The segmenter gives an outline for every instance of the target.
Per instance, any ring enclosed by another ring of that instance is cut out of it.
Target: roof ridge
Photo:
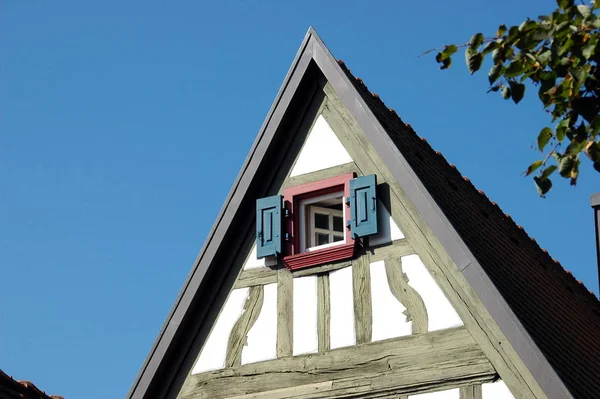
[[[534,245],[537,250],[541,251],[550,263],[558,267],[554,269],[562,273],[565,281],[578,288],[579,292],[584,294],[587,299],[593,299],[593,301],[600,305],[600,299],[589,289],[585,285],[582,281],[578,280],[573,276],[572,272],[565,268],[558,260],[551,257],[547,250],[541,247],[534,238],[529,235],[522,226],[517,224],[508,213],[505,213],[496,202],[490,200],[485,192],[474,185],[469,178],[462,175],[458,169],[454,164],[450,164],[441,152],[434,149],[431,145],[425,138],[420,136],[409,123],[404,122],[394,109],[387,107],[384,102],[378,94],[370,91],[362,79],[352,74],[351,70],[347,66],[343,60],[337,60],[343,71],[363,90],[379,105],[386,110],[389,118],[395,118],[401,123],[421,141],[424,145],[427,148],[456,172],[472,189],[477,191],[486,201],[491,207],[496,208],[507,221],[509,221],[512,228],[518,234],[523,234],[526,239]]]

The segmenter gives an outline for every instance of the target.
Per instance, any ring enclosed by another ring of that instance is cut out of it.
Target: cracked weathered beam
[[[333,350],[325,353],[281,358],[192,376],[180,394],[180,398],[195,399],[209,398],[213,399],[236,396],[261,397],[294,397],[297,393],[300,397],[325,398],[351,394],[383,395],[392,394],[399,395],[434,390],[443,387],[476,384],[491,381],[498,375],[464,326],[430,333],[403,337],[396,339]],[[303,393],[313,384],[319,384],[319,389],[308,395]],[[269,391],[278,391],[276,396],[267,395]]]

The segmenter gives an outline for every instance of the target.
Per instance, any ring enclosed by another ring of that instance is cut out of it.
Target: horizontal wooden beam
[[[293,277],[299,277],[318,274],[323,274],[328,273],[332,271],[352,266],[352,261],[339,261],[339,262],[317,266],[304,268],[292,271]]]
[[[277,271],[269,267],[261,267],[261,268],[242,270],[233,288],[241,288],[259,285],[263,285],[277,282]],[[416,253],[407,240],[404,239],[395,241],[391,244],[367,250],[370,252],[370,262],[389,259],[393,258],[398,259],[403,256],[411,255]],[[341,261],[335,263],[306,268],[293,271],[292,274],[295,277],[326,273],[350,266],[352,261]]]
[[[283,358],[200,374],[192,375],[179,397],[189,399],[236,397],[245,398],[291,398],[295,397],[326,398],[344,397],[355,395],[362,397],[384,397],[437,390],[443,388],[488,382],[497,377],[496,372],[467,330],[463,327],[337,349],[324,353]]]
[[[277,270],[267,267],[261,267],[261,268],[242,270],[234,284],[234,288],[242,288],[273,283],[277,282]],[[328,264],[296,270],[292,272],[293,277],[299,277],[318,274],[322,274],[347,267],[351,266],[351,261],[341,261],[332,264]]]
[[[354,162],[350,162],[348,163],[331,167],[317,171],[292,177],[288,177],[284,184],[283,188],[287,188],[315,182],[329,178],[336,177],[340,175],[345,174],[351,172],[357,172],[358,168]]]
[[[238,278],[234,284],[234,288],[242,288],[254,286],[259,285],[264,285],[278,282],[277,281],[277,270],[267,267],[261,267],[261,268],[242,270],[239,275]]]
[[[417,253],[406,239],[402,239],[393,242],[392,244],[374,248],[369,248],[368,250],[370,253],[370,262],[374,262],[389,259],[399,259],[400,257],[415,254]]]

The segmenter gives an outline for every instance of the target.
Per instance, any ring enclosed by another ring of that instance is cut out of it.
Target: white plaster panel
[[[241,364],[257,362],[276,358],[277,324],[277,283],[264,285],[264,295],[263,304],[259,315],[256,321],[247,334],[247,344],[243,348],[241,358]]]
[[[462,321],[448,300],[431,275],[420,259],[418,255],[409,255],[402,258],[402,264],[403,270],[407,275],[409,280],[409,284],[419,293],[423,300],[427,311],[428,317],[429,331],[439,330],[463,325]]]
[[[369,244],[374,246],[389,243],[395,240],[406,238],[405,236],[392,218],[389,212],[380,200],[378,200],[378,233],[369,238]]]
[[[246,270],[250,269],[254,269],[267,266],[273,266],[277,265],[277,258],[273,256],[267,257],[265,258],[257,259],[257,251],[256,244],[254,244],[250,253],[244,264],[243,269]]]
[[[384,261],[379,261],[370,264],[371,293],[372,297],[372,341],[377,341],[412,334],[412,322],[407,321],[406,315],[402,313],[406,310],[406,307],[397,300],[391,291],[388,280]]]
[[[229,337],[233,327],[244,311],[243,307],[249,295],[249,288],[234,289],[229,295],[206,342],[192,371],[192,375],[208,371],[224,368]]]
[[[410,395],[407,397],[410,399],[460,399],[460,390],[457,388],[453,389],[434,392],[422,393],[424,394]],[[485,399],[485,395],[484,398]]]
[[[317,324],[317,276],[306,276],[293,279],[293,354],[296,355],[308,353],[314,353],[318,351]]]
[[[329,275],[330,295],[330,345],[331,349],[355,345],[356,341],[354,319],[354,309],[352,271],[351,266],[331,272]]]
[[[482,395],[483,399],[514,399],[514,397],[506,385],[502,380],[500,380],[493,383],[482,384]]]
[[[257,251],[256,244],[254,244],[250,253],[244,264],[243,269],[245,270],[258,268],[263,267],[265,267],[265,260],[263,259],[257,259]]]
[[[353,161],[352,159],[327,122],[323,116],[320,114],[308,136],[291,172],[291,176],[295,176],[313,172]]]

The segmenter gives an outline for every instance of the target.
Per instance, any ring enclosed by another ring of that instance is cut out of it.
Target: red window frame
[[[345,228],[345,243],[308,252],[301,252],[300,243],[300,201],[316,197],[321,195],[343,191],[346,198],[350,196],[350,180],[356,176],[353,172],[339,176],[290,188],[284,189],[284,205],[287,212],[285,223],[285,231],[289,233],[290,238],[286,240],[283,262],[287,269],[294,270],[350,258],[354,255],[355,241],[352,237],[350,229]],[[349,205],[345,203],[345,219],[350,217],[350,210]],[[344,220],[346,225],[348,220]]]

